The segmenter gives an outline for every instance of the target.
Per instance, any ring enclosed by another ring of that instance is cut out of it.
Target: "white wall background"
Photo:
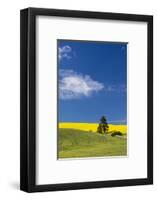
[[[133,187],[111,188],[71,191],[39,193],[29,194],[19,191],[19,157],[20,153],[19,149],[20,143],[20,93],[19,95],[20,87],[20,74],[19,59],[20,47],[19,49],[20,41],[20,23],[19,10],[23,8],[30,7],[61,8],[62,9],[89,10],[93,11],[116,12],[142,14],[149,14],[154,15],[154,57],[156,58],[157,49],[157,39],[156,41],[157,33],[157,0],[107,0],[94,0],[96,1],[88,0],[80,0],[76,1],[72,0],[35,0],[6,0],[1,2],[0,9],[0,137],[0,199],[10,200],[11,199],[23,200],[46,199],[66,199],[70,200],[85,199],[121,199],[121,200],[125,199],[130,200],[135,198],[138,199],[156,199],[157,193],[157,144],[156,146],[157,137],[156,133],[157,129],[157,90],[156,92],[157,84],[157,71],[155,67],[157,59],[154,58],[154,102],[156,102],[154,106],[154,132],[154,182],[154,186],[139,186]]]

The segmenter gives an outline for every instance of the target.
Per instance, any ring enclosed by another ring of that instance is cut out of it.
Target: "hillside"
[[[58,150],[58,158],[74,158],[89,157],[110,156],[122,156],[127,155],[127,140],[125,136],[119,138],[117,137],[113,137],[109,135],[106,136],[96,133],[84,131],[73,129],[65,129],[61,128],[59,129],[58,138],[59,143]]]

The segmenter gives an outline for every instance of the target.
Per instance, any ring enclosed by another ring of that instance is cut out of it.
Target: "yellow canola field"
[[[94,123],[59,123],[59,128],[75,129],[77,129],[85,131],[89,131],[96,132],[97,130],[98,124]],[[123,133],[127,133],[127,125],[119,125],[109,124],[109,132],[112,131],[119,131]]]

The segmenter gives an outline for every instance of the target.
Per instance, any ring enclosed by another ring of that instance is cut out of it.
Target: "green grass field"
[[[58,138],[58,144],[59,142],[58,151],[58,158],[78,158],[89,157],[118,156],[126,156],[127,154],[127,141],[126,136],[118,137],[113,137],[110,135],[103,135],[96,133],[84,131],[71,129],[65,129],[61,128],[59,129]]]

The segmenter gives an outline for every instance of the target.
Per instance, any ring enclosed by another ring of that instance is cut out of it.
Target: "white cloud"
[[[67,46],[59,47],[58,50],[58,54],[59,60],[64,59],[62,58],[70,59],[71,57],[72,50],[70,46],[66,45]]]
[[[73,71],[74,70],[60,70],[59,73],[60,77],[59,84],[59,98],[62,99],[77,99],[83,97],[87,97],[91,96],[94,92],[98,92],[104,88],[104,85],[101,83],[92,79],[89,75],[83,75]]]

